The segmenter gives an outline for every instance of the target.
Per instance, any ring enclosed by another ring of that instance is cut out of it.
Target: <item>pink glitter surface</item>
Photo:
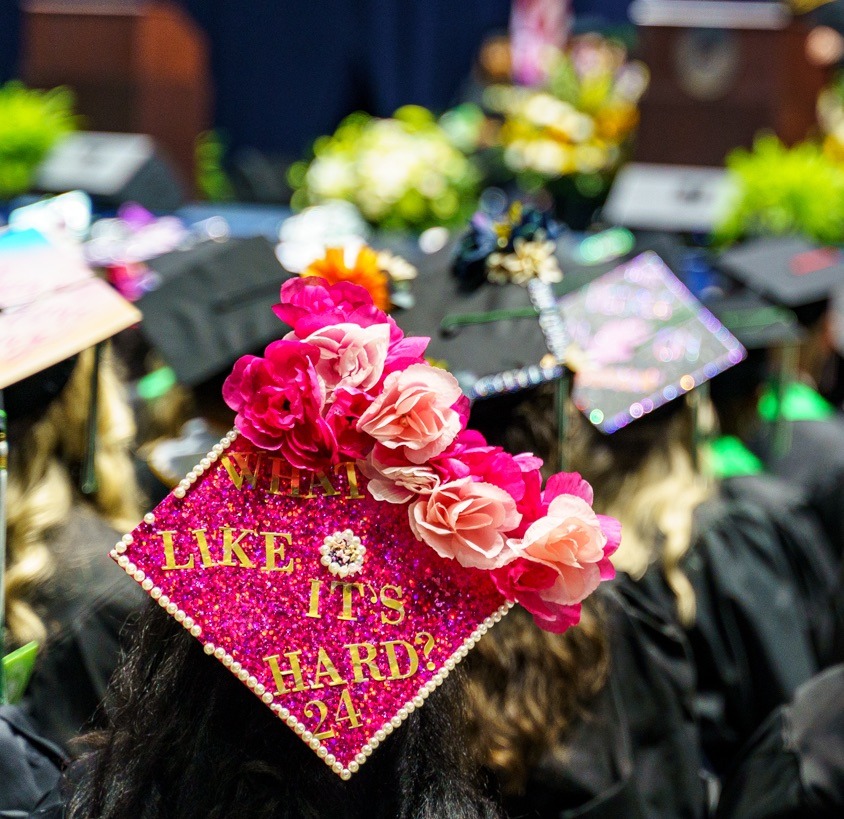
[[[408,524],[406,506],[374,501],[365,489],[365,479],[357,472],[358,498],[343,465],[327,476],[330,486],[303,474],[297,498],[287,476],[272,484],[273,453],[264,452],[240,436],[180,499],[171,494],[154,510],[155,521],[138,525],[124,554],[156,588],[201,628],[200,641],[224,650],[251,675],[255,694],[272,694],[270,707],[286,709],[320,741],[319,754],[348,767],[381,729],[414,699],[485,620],[507,603],[483,571],[465,569],[440,557],[413,536]],[[349,528],[367,549],[362,571],[344,578],[336,577],[321,563],[319,549],[325,537]],[[224,566],[224,540],[236,544]],[[244,481],[238,490],[224,462]],[[287,463],[275,461],[277,472],[289,476]]]

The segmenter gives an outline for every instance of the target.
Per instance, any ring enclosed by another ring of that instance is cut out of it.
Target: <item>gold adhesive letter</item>
[[[297,651],[285,653],[284,656],[288,659],[290,666],[290,670],[281,670],[279,663],[279,655],[275,655],[263,658],[269,665],[271,670],[278,694],[285,694],[289,692],[285,685],[285,677],[289,675],[292,676],[295,686],[291,689],[294,693],[309,689],[309,685],[304,681],[301,666],[299,660],[299,655],[302,651]]]
[[[289,574],[294,571],[294,562],[291,557],[284,566],[276,566],[276,559],[283,562],[285,558],[285,544],[291,545],[293,536],[289,533],[269,532],[261,532],[265,539],[265,565],[261,571],[269,572],[272,571],[278,571]],[[275,538],[280,538],[281,542],[278,546],[275,543]]]
[[[339,581],[332,581],[330,588],[330,593],[333,593],[337,587],[341,587],[342,591],[342,612],[336,619],[352,621],[358,620],[352,611],[352,594],[353,590],[357,590],[360,595],[364,596],[364,587],[362,583],[347,583]]]
[[[250,453],[230,452],[220,457],[220,461],[226,470],[236,489],[241,490],[245,478],[248,482],[251,488],[255,488],[256,476],[258,471],[259,459],[253,470],[249,463],[249,457]],[[240,469],[239,473],[235,467],[235,463]]]
[[[364,679],[363,670],[364,665],[368,668],[371,679],[382,682],[384,678],[375,661],[377,651],[376,646],[370,643],[365,642],[345,645],[344,647],[349,651],[351,660],[354,678],[354,683],[362,683]],[[361,650],[365,651],[365,656],[361,657]]]
[[[349,492],[346,499],[359,499],[364,497],[359,488],[355,462],[348,461],[337,464],[334,469],[338,474],[345,470],[349,488]]]
[[[403,592],[402,587],[392,584],[386,584],[380,590],[380,602],[386,608],[398,613],[398,616],[392,619],[388,617],[386,612],[381,612],[381,620],[382,624],[398,625],[405,619],[404,602],[402,598]],[[389,590],[394,591],[397,597],[390,597],[385,593]]]
[[[319,680],[323,677],[328,677],[330,681],[329,686],[343,685],[346,682],[340,675],[324,648],[320,647],[318,650],[318,656],[314,680],[311,686],[311,690],[325,687]]]
[[[175,558],[173,536],[177,532],[173,531],[159,531],[154,533],[162,538],[164,553],[164,563],[161,568],[164,570],[177,570],[190,569],[194,568],[194,556],[191,554],[187,563],[182,565],[176,565]]]
[[[252,530],[240,530],[240,535],[235,539],[232,538],[233,527],[223,527],[223,560],[217,565],[230,566],[235,566],[240,565],[246,568],[254,568],[254,564],[245,553],[240,545],[240,543],[247,534],[257,534]],[[238,563],[233,562],[233,555],[237,555]]]
[[[419,664],[419,658],[414,646],[407,642],[402,640],[385,641],[382,644],[385,648],[389,664],[390,674],[387,679],[405,679],[417,673]],[[401,673],[396,652],[396,646],[400,646],[404,648],[410,661],[408,669],[405,673]]]

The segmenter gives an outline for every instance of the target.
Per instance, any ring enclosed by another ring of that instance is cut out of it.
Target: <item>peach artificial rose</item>
[[[517,526],[521,517],[514,500],[507,492],[489,483],[474,481],[471,476],[439,485],[428,495],[411,504],[409,511],[410,526],[415,536],[430,546],[442,557],[455,560],[465,568],[492,569],[502,566],[514,557],[507,547],[506,533]]]
[[[322,327],[301,340],[319,349],[320,357],[316,364],[316,369],[330,393],[339,388],[357,388],[367,392],[377,385],[382,376],[389,346],[390,326],[385,323],[364,327],[351,323],[341,323]],[[291,332],[288,337],[296,338]]]
[[[446,449],[462,429],[462,417],[452,406],[463,396],[456,380],[449,372],[423,364],[413,364],[404,370],[391,373],[385,378],[381,393],[359,419],[356,429],[369,435],[385,447],[394,450],[413,464],[423,464]]]
[[[584,498],[569,494],[562,494],[552,500],[545,515],[530,525],[521,539],[509,539],[508,545],[517,557],[546,566],[556,572],[554,583],[538,592],[544,601],[558,605],[572,605],[582,601],[597,588],[607,570],[607,556],[617,545],[617,538],[610,543],[601,523],[612,519],[605,518],[603,522]]]

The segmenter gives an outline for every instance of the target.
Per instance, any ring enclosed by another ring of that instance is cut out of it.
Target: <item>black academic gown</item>
[[[790,577],[807,616],[819,669],[844,661],[844,610],[836,556],[812,505],[800,488],[772,475],[743,475],[723,479],[720,484],[722,497],[729,500],[747,501],[762,508],[773,524],[790,570]]]
[[[793,702],[776,710],[752,739],[732,774],[725,782],[717,813],[718,819],[803,819],[810,816],[820,819],[844,816],[844,665],[838,665],[818,675],[799,689]]]
[[[697,709],[701,727],[701,739],[707,763],[719,774],[729,769],[737,752],[773,709],[791,699],[799,686],[819,671],[810,616],[793,580],[792,569],[773,522],[763,509],[746,502],[715,499],[702,504],[696,512],[694,541],[681,566],[692,584],[696,599],[696,621],[687,631],[697,671]],[[643,588],[666,613],[675,609],[673,597],[660,570],[655,567],[640,581]]]
[[[0,707],[0,819],[21,819],[28,816],[45,794],[49,793],[58,783],[64,758],[60,749],[40,736],[31,721],[18,706],[6,705]]]
[[[645,595],[623,575],[612,586],[599,591],[610,648],[610,670],[607,684],[583,718],[565,738],[563,746],[547,754],[531,774],[523,796],[507,800],[508,816],[535,819],[619,819],[634,819],[700,817],[705,816],[706,792],[700,775],[701,765],[697,727],[694,714],[694,675],[688,647],[680,630],[662,617]]]
[[[839,561],[844,557],[844,417],[840,413],[828,419],[791,421],[787,423],[786,432],[787,447],[783,454],[776,451],[773,428],[768,425],[750,445],[772,472],[802,489],[818,516]]]
[[[116,666],[121,650],[127,643],[132,620],[149,598],[107,555],[120,536],[89,508],[81,503],[74,508],[63,526],[53,533],[48,545],[55,556],[56,571],[31,602],[48,627],[48,641],[41,647],[35,670],[24,699],[24,705],[41,732],[52,741],[64,746],[84,729],[90,728]]]

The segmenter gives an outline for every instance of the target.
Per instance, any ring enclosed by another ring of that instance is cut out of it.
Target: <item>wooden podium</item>
[[[635,160],[673,164],[722,165],[725,155],[736,146],[750,147],[757,132],[767,130],[775,133],[788,145],[806,138],[816,125],[815,107],[818,93],[830,77],[827,71],[809,63],[804,52],[808,29],[776,3],[748,2],[710,2],[706,0],[640,0],[630,9],[638,29],[641,57],[651,71],[651,84],[641,103],[641,120],[635,148]]]
[[[26,83],[40,89],[65,84],[75,91],[78,109],[87,130],[143,133],[152,136],[164,149],[192,188],[194,175],[194,144],[198,134],[210,127],[211,90],[205,36],[182,9],[173,3],[134,0],[29,0],[24,5],[22,76]]]

